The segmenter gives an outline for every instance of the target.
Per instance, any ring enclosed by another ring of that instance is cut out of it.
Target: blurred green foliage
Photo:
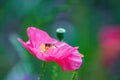
[[[85,56],[84,61],[84,62],[79,70],[79,80],[115,80],[113,75],[109,74],[106,70],[102,68],[99,59],[100,54],[98,42],[98,33],[101,27],[107,25],[119,25],[120,21],[120,1],[118,0],[0,0],[0,53],[0,80],[6,80],[7,75],[10,74],[11,68],[12,70],[15,66],[19,65],[20,69],[25,68],[23,71],[29,72],[27,74],[31,75],[32,74],[39,74],[41,70],[41,65],[42,61],[39,60],[34,57],[30,54],[24,49],[22,47],[17,41],[17,37],[21,37],[26,42],[28,38],[26,34],[26,28],[30,26],[34,26],[41,29],[46,31],[47,32],[53,37],[55,37],[55,29],[59,27],[64,27],[67,31],[65,41],[66,42],[73,46],[80,46],[79,51]],[[53,65],[56,65],[56,72],[58,72],[57,76],[57,80],[70,80],[70,79],[72,72],[62,72],[59,66],[52,62],[47,64],[45,75],[45,80],[49,80],[54,79],[50,76],[53,75]]]

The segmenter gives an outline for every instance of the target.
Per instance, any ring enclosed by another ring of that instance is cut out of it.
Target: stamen
[[[40,45],[40,50],[41,52],[45,52],[46,50],[45,49],[45,45],[43,44]]]
[[[57,48],[54,44],[48,43],[44,43],[46,44],[41,44],[40,46],[40,50],[44,53],[51,48]]]

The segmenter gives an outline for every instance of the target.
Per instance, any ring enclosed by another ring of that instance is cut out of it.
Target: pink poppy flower
[[[38,29],[34,27],[28,27],[27,29],[27,33],[29,40],[26,42],[25,43],[22,39],[18,38],[18,40],[22,45],[24,47],[33,55],[39,59],[45,61],[52,61],[58,63],[61,67],[63,71],[66,70],[75,70],[79,68],[82,63],[82,58],[80,57],[82,57],[78,51],[77,49],[79,48],[75,47],[72,47],[66,43],[64,42],[60,42],[52,38],[44,31]]]

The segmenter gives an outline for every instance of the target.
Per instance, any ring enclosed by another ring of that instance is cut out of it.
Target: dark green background
[[[60,27],[66,28],[66,32],[64,41],[73,46],[79,46],[79,51],[85,56],[84,61],[80,69],[79,70],[79,75],[78,73],[79,80],[117,80],[116,75],[112,75],[109,71],[104,68],[101,67],[100,61],[99,59],[101,54],[100,52],[98,38],[98,34],[101,28],[101,27],[105,26],[114,25],[119,25],[120,23],[120,0],[0,0],[0,80],[5,80],[11,76],[16,77],[20,77],[19,74],[24,74],[22,75],[28,74],[31,78],[31,76],[35,77],[38,76],[38,75],[41,70],[41,61],[37,59],[28,53],[18,42],[16,38],[20,37],[25,41],[27,41],[26,28],[30,26],[34,26],[43,30],[44,30],[49,33],[50,36],[56,38],[56,35],[55,30]],[[57,66],[57,68],[55,72],[57,72],[57,77],[56,79],[51,77],[53,74],[53,65],[57,65],[53,63],[47,63],[47,65],[44,80],[70,80],[72,72],[73,71],[67,72],[62,72],[59,66]],[[7,79],[9,80],[13,80],[12,77],[11,79]],[[33,80],[35,79],[34,77]]]

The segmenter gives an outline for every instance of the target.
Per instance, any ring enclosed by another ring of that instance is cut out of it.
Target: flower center
[[[51,48],[55,48],[57,47],[53,44],[51,43],[47,43],[43,44],[43,42],[40,46],[40,51],[44,53]]]

